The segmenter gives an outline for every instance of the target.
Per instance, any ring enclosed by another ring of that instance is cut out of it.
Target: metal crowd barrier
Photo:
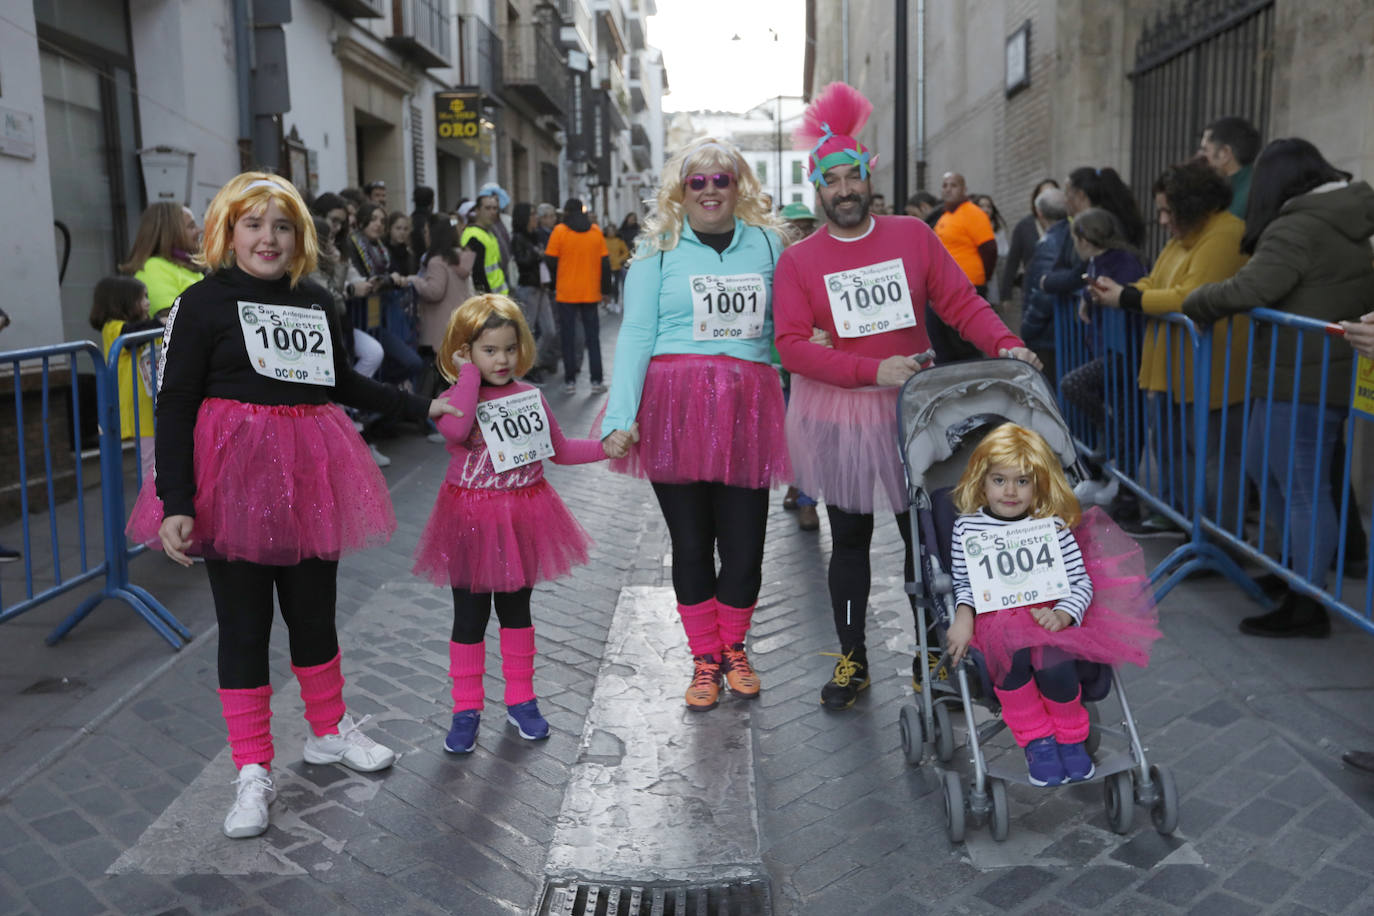
[[[1352,496],[1353,452],[1357,432],[1374,435],[1374,389],[1360,402],[1355,378],[1333,407],[1330,368],[1341,327],[1261,308],[1206,329],[1179,314],[1149,317],[1110,308],[1092,308],[1090,325],[1078,319],[1076,298],[1062,297],[1056,304],[1056,385],[1060,406],[1081,451],[1097,460],[1112,479],[1135,494],[1146,511],[1163,516],[1185,533],[1185,541],[1150,573],[1160,599],[1187,576],[1207,568],[1222,573],[1262,604],[1266,597],[1240,564],[1243,560],[1281,577],[1293,591],[1306,594],[1374,634],[1374,582],[1366,576],[1359,594],[1346,589],[1340,571],[1346,568],[1348,540],[1360,522]],[[1297,528],[1282,507],[1299,491],[1312,493],[1329,480],[1322,468],[1340,465],[1333,489],[1337,505],[1328,526],[1337,533],[1334,584],[1323,586],[1327,570],[1316,569],[1318,520]],[[1138,383],[1146,337],[1163,350],[1164,391],[1143,392]],[[1100,373],[1100,400],[1071,397],[1085,373]],[[1272,459],[1273,428],[1301,410],[1280,441],[1288,444],[1287,455]],[[1281,356],[1296,354],[1292,381],[1280,387],[1275,372]],[[1298,400],[1304,376],[1319,391],[1317,404]],[[1310,454],[1292,446],[1316,437]],[[1233,346],[1244,340],[1245,358],[1239,362]],[[1374,562],[1373,540],[1366,548],[1365,563]],[[1256,372],[1262,369],[1267,385],[1256,384]],[[1271,482],[1259,488],[1255,478]]]
[[[22,597],[11,598],[0,580],[0,624],[14,618],[89,581],[104,577],[101,589],[84,600],[45,640],[54,645],[103,601],[112,598],[126,603],[174,648],[180,649],[192,635],[155,597],[129,580],[129,559],[144,548],[129,549],[124,535],[125,497],[119,402],[118,354],[124,349],[147,345],[161,333],[155,330],[117,339],[112,346],[109,364],[94,343],[81,341],[0,353],[0,367],[9,366],[14,395],[15,431],[24,576]],[[101,560],[95,562],[90,555],[86,487],[82,451],[81,375],[94,379],[99,436]],[[36,508],[30,498],[31,474],[30,438],[34,427],[25,404],[25,392],[36,390],[40,406],[36,420],[39,425],[46,500]],[[69,450],[54,441],[54,430],[62,430],[61,396],[54,393],[54,375],[64,373],[69,385]],[[51,563],[51,570],[41,569],[35,559],[37,515],[47,510],[47,549],[40,565]],[[57,484],[70,462],[71,500],[60,498]],[[66,521],[72,507],[75,511],[75,520]]]

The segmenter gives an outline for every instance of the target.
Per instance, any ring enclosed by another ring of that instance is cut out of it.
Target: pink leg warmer
[[[1090,720],[1086,709],[1081,702],[1081,688],[1079,694],[1071,701],[1064,703],[1055,702],[1046,697],[1042,697],[1044,706],[1052,723],[1057,743],[1068,744],[1083,742],[1088,736],[1090,729]]]
[[[484,704],[483,678],[485,671],[485,645],[481,642],[474,644],[450,642],[450,676],[453,680],[452,695],[454,712],[473,710],[480,711]]]
[[[534,668],[533,661],[536,652],[533,627],[521,628],[499,628],[502,671],[505,680],[504,701],[508,707],[534,699],[535,695],[532,681]]]
[[[728,646],[743,643],[751,622],[754,610],[754,605],[747,608],[737,608],[729,606],[717,601],[716,604],[718,615],[717,623],[720,640],[724,646]]]
[[[249,764],[258,764],[268,768],[275,754],[270,730],[271,708],[270,703],[272,692],[270,685],[247,689],[220,689],[219,694],[228,731],[228,740],[235,765],[240,768]]]
[[[722,645],[717,623],[717,604],[713,598],[696,605],[679,604],[678,608],[688,640],[690,650],[693,656],[712,654],[719,655]]]
[[[304,716],[316,737],[338,733],[337,724],[347,711],[342,698],[344,682],[340,666],[341,656],[337,653],[334,658],[324,664],[308,667],[291,666],[298,680],[305,707]]]
[[[1037,686],[1033,680],[1013,691],[994,687],[994,691],[1002,705],[1002,717],[1019,746],[1024,747],[1033,740],[1054,735],[1055,729]]]

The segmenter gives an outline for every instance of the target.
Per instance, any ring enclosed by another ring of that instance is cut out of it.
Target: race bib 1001
[[[867,336],[903,328],[913,327],[917,324],[903,261],[898,258],[880,263],[825,275],[824,280],[836,331],[840,337],[851,338]]]
[[[542,399],[538,390],[530,390],[491,401],[480,402],[476,409],[477,421],[496,472],[508,471],[554,455],[549,420],[545,413]]]
[[[981,614],[1010,608],[1055,601],[1071,595],[1055,520],[1046,518],[1028,520],[993,529],[966,533],[963,537],[965,561],[977,613]]]
[[[759,338],[762,334],[768,307],[768,287],[762,274],[742,274],[723,276],[706,274],[689,277],[693,311],[693,340],[735,340]]]
[[[326,313],[319,309],[241,301],[237,304],[241,329],[251,364],[258,375],[294,383],[331,386],[336,384],[331,338]]]

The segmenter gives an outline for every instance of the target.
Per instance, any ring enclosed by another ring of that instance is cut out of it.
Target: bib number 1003
[[[894,279],[884,283],[876,283],[868,286],[860,285],[853,288],[844,288],[839,293],[839,297],[848,311],[865,310],[872,307],[903,301],[903,289],[901,284]]]
[[[1033,554],[1029,547],[1020,547],[1013,551],[1002,550],[996,553],[995,568],[993,559],[986,553],[977,560],[989,578],[999,574],[1004,578],[1033,572],[1037,566],[1048,568],[1054,566],[1054,560],[1048,544],[1042,544],[1037,554]]]
[[[288,330],[282,327],[273,328],[270,337],[267,327],[259,325],[255,330],[260,337],[264,348],[274,347],[279,351],[295,351],[301,353],[325,354],[323,332],[316,330],[306,330],[299,328]]]
[[[488,427],[489,431],[502,441],[511,440],[521,436],[528,436],[544,430],[545,424],[542,414],[536,413],[521,413],[514,415],[508,415],[501,419],[493,420]]]

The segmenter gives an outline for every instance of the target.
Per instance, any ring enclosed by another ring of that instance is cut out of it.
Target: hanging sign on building
[[[479,91],[459,91],[435,92],[435,112],[437,137],[440,148],[446,148],[466,157],[490,161],[492,152],[492,124],[483,115],[482,95]]]

